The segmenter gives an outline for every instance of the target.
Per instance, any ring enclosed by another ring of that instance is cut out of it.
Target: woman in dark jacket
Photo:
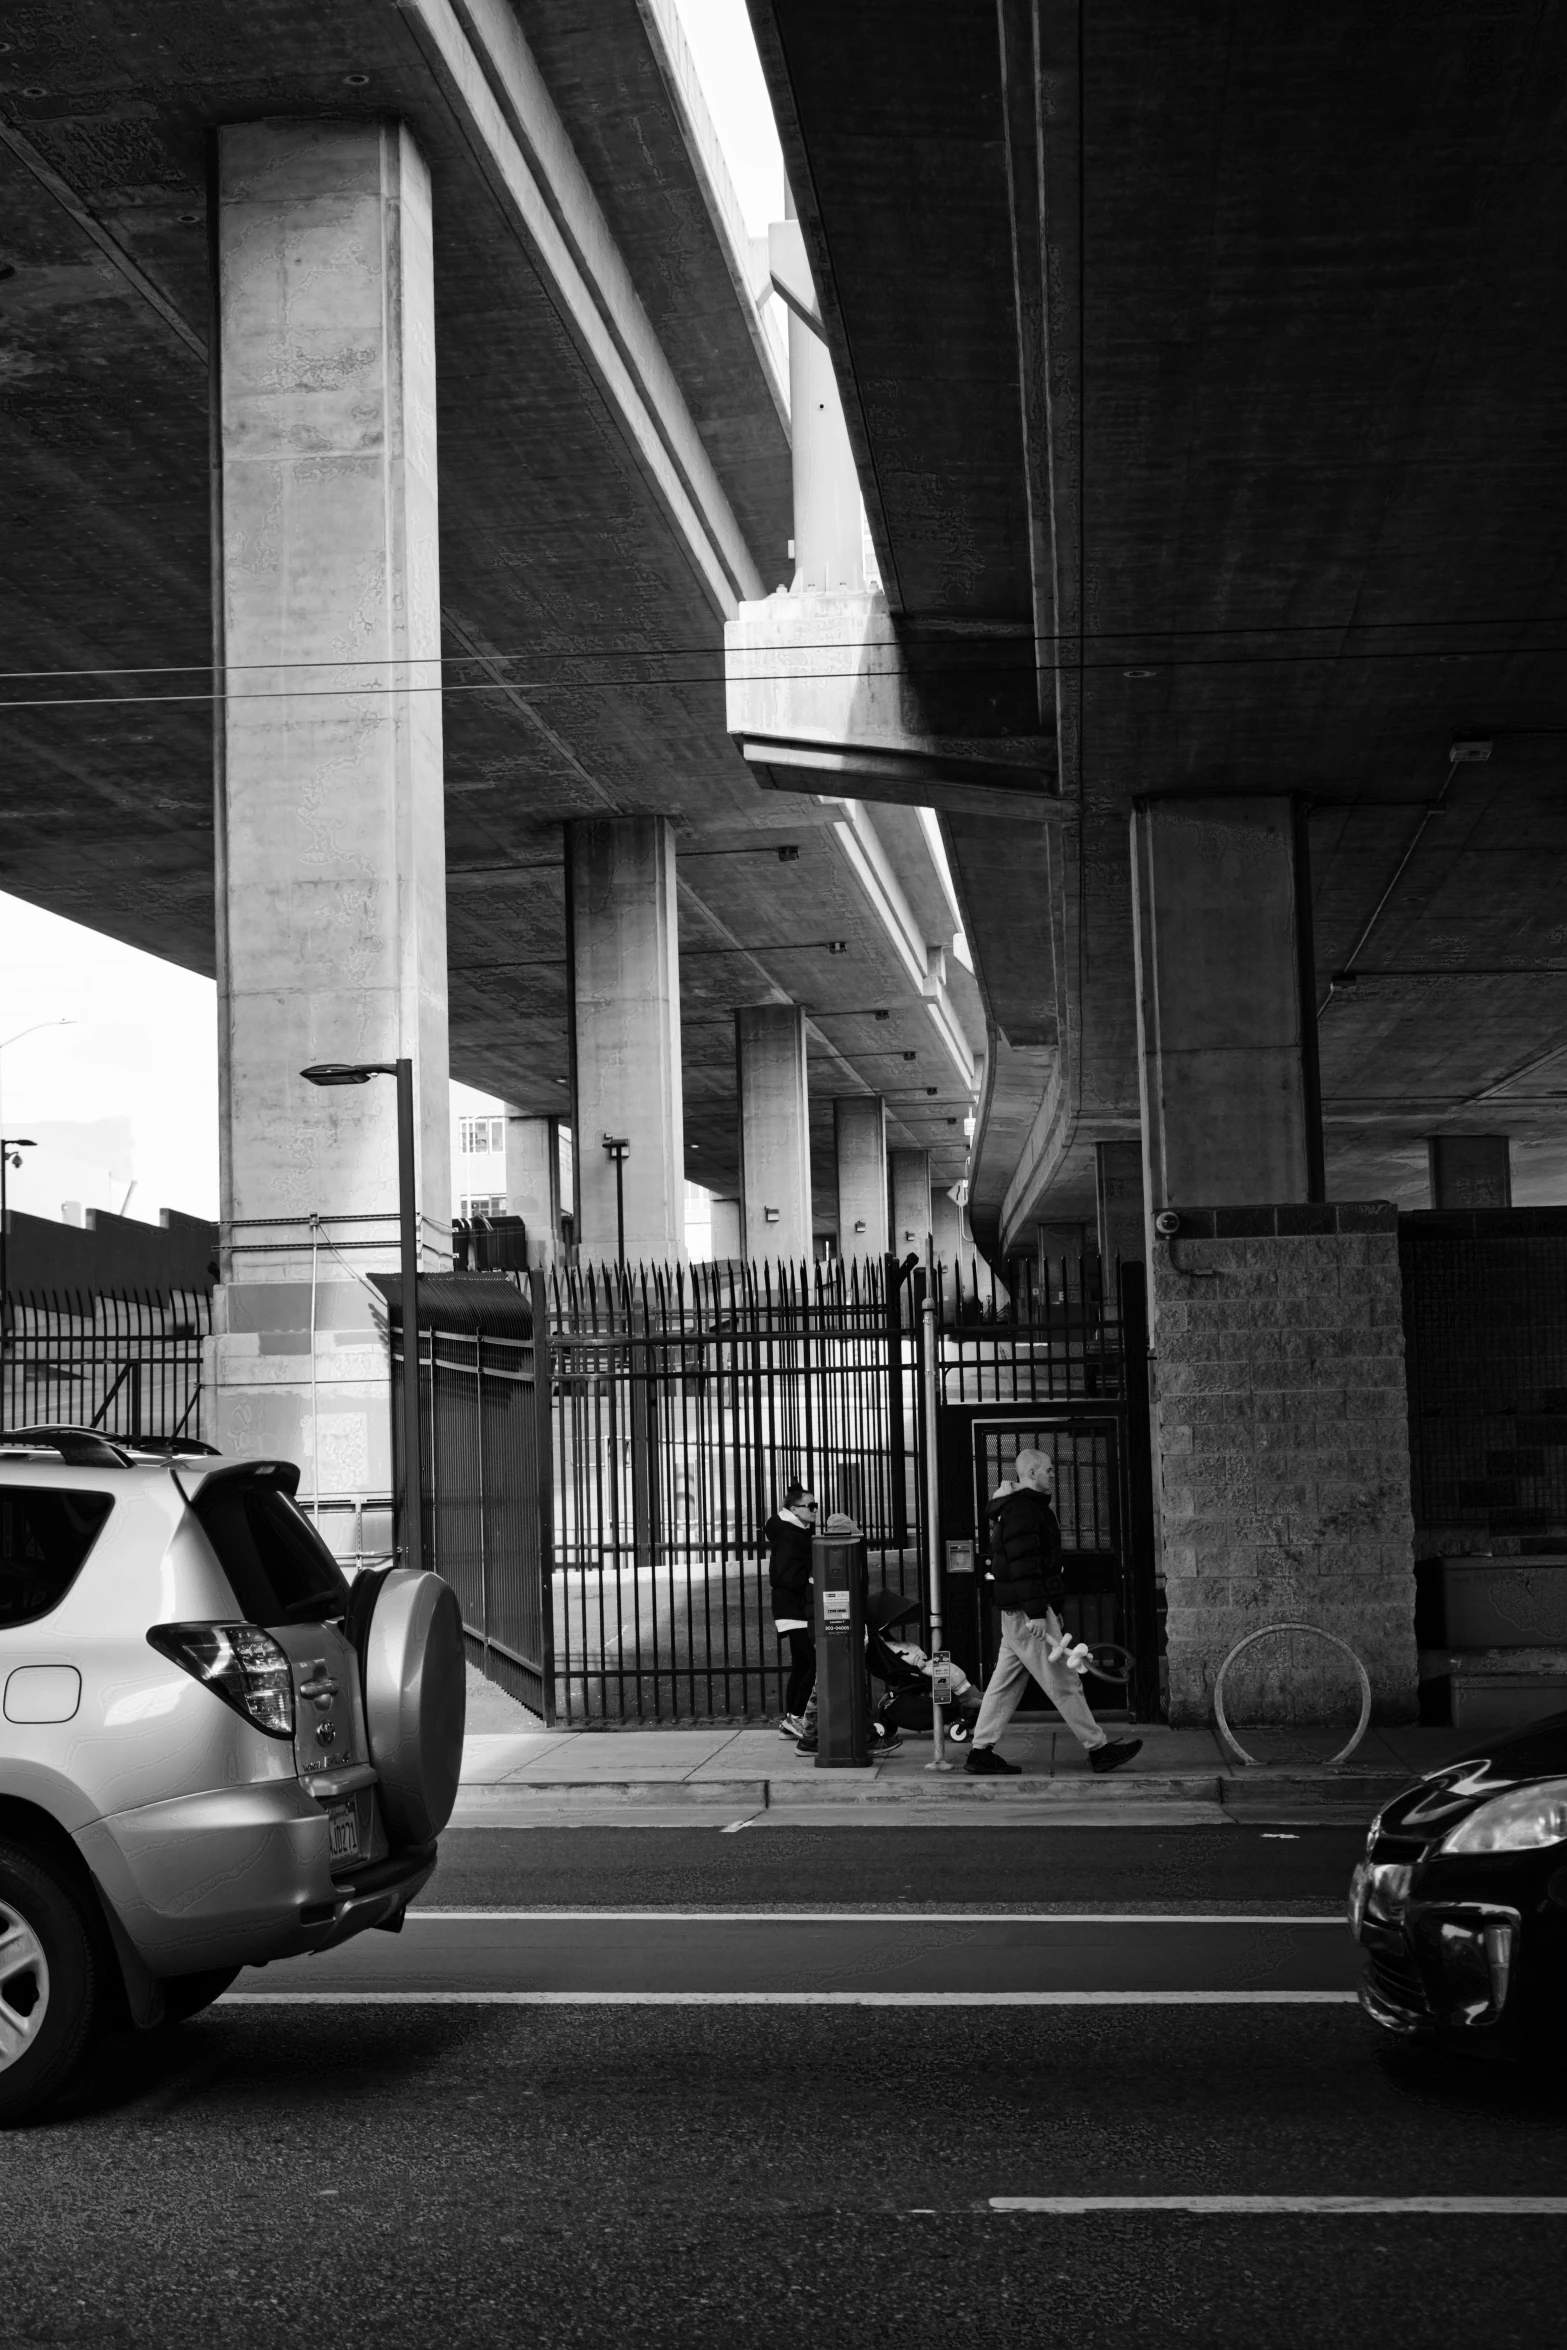
[[[789,1642],[790,1663],[780,1735],[797,1738],[805,1734],[804,1710],[814,1686],[816,1668],[812,1607],[812,1539],[817,1513],[817,1499],[797,1480],[791,1480],[782,1507],[769,1517],[764,1530],[768,1546],[770,1590],[776,1631]]]

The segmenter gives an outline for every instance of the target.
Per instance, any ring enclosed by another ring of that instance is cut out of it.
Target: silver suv
[[[63,2084],[103,2022],[151,2026],[188,2017],[220,1996],[242,1968],[325,1949],[370,1926],[393,1930],[435,1866],[437,1838],[455,1802],[464,1729],[465,1675],[460,1614],[451,1588],[434,1575],[393,1567],[347,1579],[294,1500],[300,1472],[289,1462],[223,1459],[206,1448],[108,1439],[95,1432],[50,1427],[0,1436],[0,2122],[20,2119]]]

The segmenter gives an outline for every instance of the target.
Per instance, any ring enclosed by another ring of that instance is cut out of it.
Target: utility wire
[[[252,699],[295,702],[307,698],[358,699],[380,696],[573,693],[685,688],[706,685],[894,680],[929,674],[950,680],[954,672],[902,663],[886,668],[750,670],[737,677],[722,669],[673,677],[493,679],[467,683],[363,685],[317,688],[306,687],[234,694],[220,688],[205,692],[0,698],[0,711],[66,708],[158,707],[223,703],[231,707]],[[1382,653],[1341,650],[1322,654],[1245,655],[1161,661],[1148,671],[1149,676],[1176,671],[1374,663],[1493,660],[1530,656],[1567,656],[1564,645],[1450,647]],[[1057,665],[1067,673],[1083,674],[1124,669],[1123,661],[1083,662],[1066,660]],[[971,678],[992,672],[976,664],[962,672]],[[1530,728],[1531,735],[1559,730]]]
[[[977,631],[950,638],[899,640],[905,655],[934,654],[937,644],[951,656],[970,646],[1009,645],[1021,652],[1028,647],[1202,642],[1215,639],[1290,638],[1323,635],[1363,637],[1395,633],[1567,627],[1567,612],[1499,617],[1305,623],[1224,624],[1201,628],[1169,627],[1118,630],[1043,632],[1025,630]],[[198,674],[219,669],[233,672],[384,667],[391,655],[243,663],[202,661],[0,670],[0,682]],[[710,642],[696,645],[585,646],[541,652],[537,645],[514,651],[396,656],[414,666],[475,666],[520,660],[631,662],[710,658],[714,648]],[[857,639],[801,640],[788,649],[800,653],[840,652]],[[1502,646],[1473,649],[1506,653],[1540,648]],[[944,672],[962,665],[952,660],[931,661]],[[1307,658],[1338,658],[1332,652]],[[1410,657],[1435,657],[1420,650]]]

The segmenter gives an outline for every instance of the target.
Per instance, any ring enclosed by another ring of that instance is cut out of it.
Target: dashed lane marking
[[[1567,2197],[1458,2195],[1392,2196],[1354,2196],[1321,2194],[1269,2195],[1101,2196],[989,2197],[988,2208],[995,2213],[1066,2216],[1124,2212],[1140,2214],[1167,2212],[1204,2216],[1269,2216],[1273,2215],[1366,2216],[1428,2215],[1490,2217],[1527,2216],[1567,2217]]]

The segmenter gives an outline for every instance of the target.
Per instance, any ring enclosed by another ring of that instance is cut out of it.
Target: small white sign
[[[973,1574],[975,1570],[975,1544],[970,1540],[949,1540],[946,1545],[946,1567],[948,1574]]]
[[[822,1595],[823,1626],[826,1631],[848,1631],[851,1619],[851,1594],[847,1591],[824,1591]]]
[[[954,1695],[954,1668],[950,1652],[942,1650],[932,1652],[929,1659],[929,1673],[932,1698],[937,1704],[946,1705],[951,1703]]]

